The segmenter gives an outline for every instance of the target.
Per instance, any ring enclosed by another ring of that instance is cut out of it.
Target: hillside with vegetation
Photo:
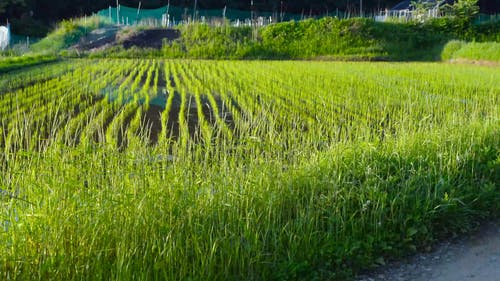
[[[360,1],[338,0],[296,0],[292,1],[272,0],[256,0],[252,1],[244,0],[219,1],[209,0],[153,0],[149,1],[131,0],[112,0],[98,1],[76,0],[72,1],[60,0],[1,0],[0,5],[0,24],[4,24],[7,19],[13,23],[13,30],[15,34],[42,37],[46,35],[54,24],[62,20],[90,15],[110,6],[116,7],[117,3],[123,6],[138,8],[140,1],[142,9],[148,9],[164,7],[168,4],[182,8],[217,9],[221,11],[225,8],[261,12],[270,12],[278,14],[285,13],[303,14],[308,16],[331,15],[337,11],[341,11],[355,16],[359,15],[361,7],[364,14],[373,14],[385,9],[389,9],[402,0],[368,0]],[[486,14],[500,13],[500,7],[497,0],[479,0],[480,12]]]
[[[468,23],[456,18],[440,18],[427,21],[423,23],[417,22],[400,23],[396,22],[378,22],[368,19],[339,19],[331,17],[294,22],[279,23],[263,27],[235,27],[228,24],[220,26],[212,26],[201,23],[181,25],[171,30],[162,31],[157,29],[128,27],[118,30],[104,18],[95,17],[90,19],[62,22],[59,28],[49,34],[47,38],[33,45],[32,50],[39,53],[61,54],[65,56],[76,57],[86,56],[97,57],[142,58],[140,57],[173,58],[221,59],[311,59],[334,60],[373,60],[396,61],[436,61],[447,56],[442,54],[447,42],[454,40],[481,42],[500,42],[500,22],[492,22],[480,24]],[[94,30],[106,30],[106,27],[114,30],[104,46],[98,45],[93,49],[79,48],[89,44],[87,36]],[[148,34],[156,31],[167,34],[163,37],[148,38]],[[134,47],[134,41],[138,41],[138,45]]]
[[[94,15],[77,19],[63,20],[43,39],[31,45],[28,50],[22,44],[12,48],[2,55],[19,55],[27,52],[33,55],[44,55],[69,57],[162,58],[229,59],[300,59],[345,60],[410,61],[436,61],[442,59],[453,59],[450,53],[457,45],[448,41],[475,42],[483,45],[469,45],[476,49],[480,47],[493,54],[486,56],[491,59],[496,56],[496,47],[487,47],[489,42],[500,42],[500,20],[477,21],[477,16],[480,9],[476,0],[459,0],[454,5],[443,6],[444,16],[433,18],[418,17],[427,13],[425,9],[417,5],[416,17],[412,19],[389,18],[386,22],[379,22],[369,18],[348,18],[326,17],[296,21],[280,22],[262,26],[256,23],[240,25],[228,20],[219,19],[212,22],[187,22],[167,28],[142,24],[130,26],[114,22],[112,17]],[[453,56],[472,56],[475,52],[465,49]]]

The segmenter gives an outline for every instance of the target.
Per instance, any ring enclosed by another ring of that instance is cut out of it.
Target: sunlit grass
[[[0,280],[101,280],[343,280],[362,270],[396,257],[422,249],[441,237],[473,228],[477,220],[498,215],[500,162],[500,72],[490,67],[431,64],[296,62],[228,62],[157,60],[75,60],[70,68],[66,62],[45,66],[46,77],[35,71],[0,77],[0,84],[9,86],[0,96],[0,174]],[[162,99],[166,105],[157,113],[149,103]],[[157,130],[158,140],[148,139],[152,130]],[[23,80],[33,82],[23,87]]]

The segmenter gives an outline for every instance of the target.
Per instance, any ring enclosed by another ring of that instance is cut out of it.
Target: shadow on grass
[[[282,188],[273,208],[279,220],[287,224],[291,232],[302,233],[295,238],[297,253],[289,254],[295,258],[289,260],[276,271],[279,277],[285,279],[310,279],[311,274],[321,274],[320,279],[329,279],[331,274],[342,278],[373,266],[384,264],[384,260],[407,255],[425,248],[436,240],[458,233],[468,232],[476,226],[478,220],[498,216],[500,195],[498,184],[500,177],[500,164],[498,156],[498,136],[490,133],[474,138],[473,145],[457,147],[444,144],[441,139],[424,144],[417,141],[409,144],[383,145],[377,149],[363,146],[341,149],[327,153],[291,177],[287,188]],[[465,136],[457,136],[447,140],[458,144]],[[316,226],[309,229],[303,225]]]

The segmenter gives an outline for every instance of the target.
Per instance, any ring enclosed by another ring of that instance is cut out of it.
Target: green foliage
[[[488,22],[475,25],[474,24],[472,28],[473,30],[473,36],[470,36],[466,38],[468,41],[487,42],[500,42],[500,21],[494,21],[492,22]]]
[[[297,22],[290,22],[277,24],[266,27],[261,31],[262,47],[272,53],[284,58],[312,58],[325,56],[329,56],[339,58],[372,58],[380,54],[374,40],[370,38],[370,30],[372,27],[372,21],[364,19],[342,20],[331,18],[323,18],[319,20],[309,20]]]
[[[438,57],[442,45],[446,42],[449,35],[443,30],[428,22],[422,23],[411,22],[409,23],[380,23],[374,24],[372,35],[386,55],[387,58],[393,60],[425,60],[430,61],[434,60]]]
[[[34,52],[41,53],[56,53],[77,43],[81,38],[83,36],[96,29],[109,25],[108,20],[105,18],[94,16],[92,17],[85,18],[66,20],[62,21],[55,30],[50,33],[47,37],[32,45],[31,48]]]
[[[252,40],[252,29],[249,27],[236,28],[229,25],[225,25],[218,27],[211,27],[205,24],[188,24],[180,27],[182,37],[180,41],[173,43],[173,47],[167,44],[165,47],[165,54],[181,49],[185,50],[185,56],[192,58],[205,58],[218,59],[227,58],[231,59],[244,58],[251,51],[253,43]]]
[[[23,68],[25,67],[38,65],[56,61],[58,57],[47,55],[27,55],[23,56],[13,57],[8,57],[2,58],[0,55],[0,74],[6,72],[14,70]]]
[[[338,59],[405,59],[419,57],[414,52],[425,52],[436,45],[436,41],[440,42],[435,35],[425,31],[419,31],[417,27],[402,25],[379,24],[367,19],[357,19],[341,20],[329,17],[318,20],[309,20],[297,22],[292,21],[271,25],[254,31],[249,27],[238,28],[234,27],[211,27],[200,24],[181,27],[181,38],[173,42],[165,44],[163,52],[165,57],[245,59],[252,58],[277,59],[306,59],[315,58]],[[389,35],[396,31],[400,37]]]
[[[452,40],[445,45],[441,54],[441,59],[445,61],[454,58],[455,53],[463,47],[466,43],[463,41],[456,40]]]
[[[442,59],[445,60],[455,59],[476,60],[480,60],[493,61],[500,62],[500,42],[482,42],[484,43],[472,42],[468,43],[461,41],[452,41],[445,45],[442,55]]]
[[[452,6],[452,12],[455,17],[462,21],[464,21],[470,23],[472,20],[479,12],[478,0],[456,0]]]
[[[8,7],[17,7],[21,6],[21,7],[26,5],[25,0],[2,0],[0,3],[0,15],[5,13]]]
[[[162,56],[162,52],[156,49],[149,48],[142,48],[134,47],[127,49],[123,48],[123,46],[115,46],[100,52],[96,52],[88,54],[88,58],[105,58],[109,57],[122,58],[156,58]]]
[[[490,67],[428,63],[363,63],[287,61],[246,61],[78,59],[0,75],[0,152],[0,280],[99,280],[106,279],[129,280],[346,280],[361,271],[430,246],[437,239],[469,231],[479,220],[499,216],[500,146],[499,100],[500,72]]]
[[[41,38],[45,37],[50,30],[48,25],[42,22],[32,18],[28,18],[24,19],[14,19],[10,20],[11,22],[11,28],[13,34],[21,34],[25,36],[35,37],[37,38]]]
[[[422,1],[418,0],[416,1],[411,1],[411,5],[413,6],[413,18],[417,19],[417,21],[423,22],[428,20],[428,16],[427,15],[428,11],[434,8],[436,4],[435,2],[429,1]]]
[[[226,25],[214,27],[204,24],[190,24],[179,27],[181,37],[173,41],[165,41],[161,51],[134,48],[126,50],[118,46],[96,53],[88,54],[93,57],[150,58],[154,57],[177,58],[225,59],[320,59],[343,60],[385,60],[406,61],[410,60],[425,61],[439,60],[444,44],[453,39],[479,42],[500,40],[500,22],[492,22],[476,25],[469,24],[455,17],[446,17],[428,20],[423,23],[416,22],[402,23],[381,23],[366,19],[340,19],[328,17],[317,20],[313,19],[297,22],[293,21],[275,24],[261,28],[237,27]],[[94,29],[108,24],[102,18],[90,18],[86,25],[83,20],[62,22],[58,28],[43,40],[33,45],[33,51],[51,53],[58,52],[78,42],[82,36]],[[80,56],[80,53],[65,52],[64,56]],[[133,28],[121,30],[119,33],[134,32]]]
[[[162,53],[162,57],[173,58],[236,59],[322,59],[345,60],[395,60],[399,61],[414,60],[434,61],[439,60],[444,44],[453,39],[472,41],[495,41],[500,34],[498,23],[490,23],[479,25],[469,25],[458,19],[449,17],[434,19],[421,23],[417,22],[401,23],[381,23],[366,19],[350,19],[344,20],[326,17],[318,20],[313,19],[297,22],[293,21],[280,23],[256,29],[248,27],[233,27],[229,26],[213,27],[203,24],[191,24],[180,27],[181,37],[173,42],[165,41]],[[106,55],[124,57],[142,57],[137,51],[133,56],[120,52],[107,51]]]

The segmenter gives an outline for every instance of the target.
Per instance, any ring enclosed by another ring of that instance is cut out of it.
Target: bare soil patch
[[[81,38],[80,42],[74,47],[76,50],[81,51],[97,50],[106,48],[115,44],[120,27],[116,26],[111,26],[113,27],[108,27],[94,30],[85,36]]]
[[[450,63],[461,64],[472,64],[476,65],[489,66],[496,67],[500,66],[500,62],[496,61],[480,60],[475,60],[459,58],[460,59],[453,59],[449,61]]]
[[[80,39],[82,40],[72,48],[78,51],[88,51],[92,52],[102,50],[113,46],[122,45],[125,49],[129,49],[133,47],[161,49],[164,40],[172,41],[180,37],[181,35],[179,31],[174,29],[156,29],[136,30],[132,30],[116,26],[112,26],[95,30]]]
[[[161,49],[163,44],[163,41],[166,40],[172,41],[180,37],[180,31],[173,29],[149,29],[136,32],[132,33],[131,35],[124,39],[122,43],[124,48],[128,49],[132,47],[148,48]]]

